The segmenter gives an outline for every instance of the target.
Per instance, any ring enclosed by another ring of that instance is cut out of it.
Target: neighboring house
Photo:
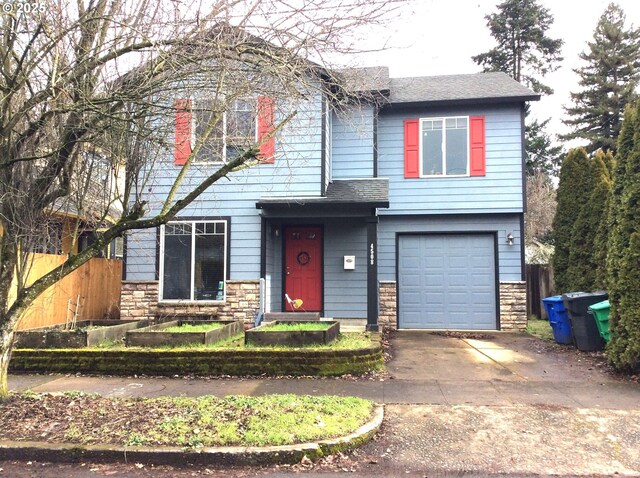
[[[93,152],[84,151],[81,161],[69,195],[59,199],[39,219],[39,227],[28,242],[29,253],[24,271],[27,283],[31,283],[65,262],[68,256],[84,250],[94,241],[95,231],[112,223],[119,218],[121,213],[115,200],[117,192],[116,179],[104,157]],[[24,312],[18,324],[19,330],[65,323],[75,317],[81,320],[91,319],[118,318],[122,270],[123,244],[122,239],[116,239],[94,258],[48,288]],[[10,303],[15,299],[16,285],[14,281],[9,299]]]
[[[369,68],[347,72],[360,94],[361,102],[337,112],[329,99],[317,93],[295,108],[305,113],[263,146],[263,152],[274,159],[220,181],[172,222],[155,230],[132,231],[127,237],[121,314],[125,317],[149,317],[186,313],[252,320],[259,306],[259,279],[264,279],[266,312],[292,311],[284,295],[303,301],[302,309],[341,319],[367,318],[369,330],[388,324],[403,328],[430,329],[512,329],[526,326],[523,241],[524,189],[524,103],[540,97],[502,73],[405,78],[389,78],[387,68]],[[224,160],[225,150],[233,152],[235,137],[247,136],[239,129],[262,132],[272,119],[256,116],[256,109],[273,112],[273,99],[263,97],[234,104],[225,121],[228,129],[202,158],[189,175],[194,182],[205,173],[201,169]],[[147,197],[152,209],[164,198],[184,159],[184,137],[197,130],[198,101],[176,96],[180,108],[176,118],[176,153],[154,168]]]

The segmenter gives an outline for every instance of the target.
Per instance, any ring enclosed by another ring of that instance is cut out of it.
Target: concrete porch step
[[[264,321],[283,321],[320,320],[320,312],[273,312],[269,313],[264,313]]]
[[[351,319],[339,318],[335,319],[331,318],[324,318],[321,320],[337,320],[340,324],[340,333],[353,332],[361,332],[365,331],[366,327],[367,319]]]

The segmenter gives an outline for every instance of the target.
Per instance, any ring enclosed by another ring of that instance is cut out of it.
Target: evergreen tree
[[[550,135],[545,130],[550,120],[550,118],[541,122],[537,120],[533,120],[527,125],[525,134],[526,150],[526,172],[529,177],[539,173],[549,176],[556,176],[562,159],[562,146],[554,146]]]
[[[606,174],[601,173],[596,176],[596,183],[592,197],[591,203],[596,203],[595,207],[603,203],[604,207],[598,220],[598,224],[593,244],[593,259],[595,266],[595,282],[592,290],[608,290],[607,265],[607,259],[609,239],[611,228],[610,216],[609,215],[612,190],[612,177],[615,161],[611,152],[609,151],[605,153],[600,149],[596,154],[596,162],[599,157],[603,162],[606,169]]]
[[[501,71],[529,87],[535,92],[550,94],[554,92],[549,86],[542,83],[539,78],[557,69],[562,58],[560,54],[563,41],[559,39],[553,39],[547,36],[547,31],[551,26],[554,20],[549,10],[538,4],[537,0],[506,0],[497,6],[498,12],[486,16],[487,24],[498,45],[489,51],[472,57],[473,61],[482,66],[484,71]]]
[[[589,195],[589,200],[582,205],[581,210],[574,223],[571,237],[567,275],[568,279],[568,289],[576,291],[590,291],[598,288],[598,261],[601,255],[597,253],[596,242],[597,235],[600,224],[605,221],[606,213],[606,202],[611,186],[608,169],[604,161],[605,153],[599,150],[594,159],[590,162]]]
[[[472,57],[473,61],[482,67],[484,71],[501,71],[527,86],[537,93],[552,94],[553,90],[539,79],[556,70],[562,60],[561,54],[562,40],[550,38],[547,33],[554,20],[549,10],[539,5],[537,0],[506,0],[497,6],[498,12],[485,16],[492,36],[498,45],[489,51]],[[534,121],[527,124],[525,133],[527,173],[532,176],[536,171],[556,174],[561,148],[552,146],[551,136],[545,131],[549,119],[540,122]]]
[[[611,245],[608,261],[611,309],[610,323],[612,338],[608,348],[608,358],[615,367],[622,370],[637,370],[640,366],[640,286],[640,210],[640,102],[632,108],[627,108],[618,146],[618,151],[610,211],[613,216],[614,229],[612,230]]]
[[[626,176],[627,163],[634,146],[634,131],[638,120],[635,108],[628,106],[625,111],[624,118],[618,140],[616,158],[613,175],[613,183],[609,201],[608,220],[609,233],[607,253],[607,280],[610,300],[611,304],[619,302],[616,286],[619,278],[621,255],[628,245],[628,238],[625,237],[620,228],[620,216]],[[614,310],[612,310],[612,321],[615,321]]]
[[[574,70],[580,77],[579,83],[581,90],[571,94],[573,105],[564,109],[570,119],[564,120],[565,124],[574,128],[573,132],[562,136],[563,140],[579,138],[588,140],[587,151],[592,152],[600,148],[607,150],[615,150],[625,105],[633,101],[638,97],[636,90],[640,80],[640,30],[632,27],[625,29],[625,14],[618,5],[611,3],[600,18],[594,33],[593,41],[588,42],[588,52],[580,53],[580,58],[586,62],[585,66]]]
[[[586,152],[582,147],[570,151],[563,161],[560,171],[560,179],[557,192],[557,208],[553,224],[555,243],[555,250],[553,260],[554,275],[556,290],[560,293],[571,292],[571,280],[569,276],[569,269],[570,251],[574,225],[583,205],[588,202],[590,194],[591,177],[590,162]]]

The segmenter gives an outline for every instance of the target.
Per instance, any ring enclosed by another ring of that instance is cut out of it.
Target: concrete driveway
[[[416,403],[459,405],[492,405],[543,404],[553,406],[600,408],[637,409],[640,402],[640,388],[638,384],[620,381],[608,373],[602,363],[569,347],[550,344],[525,334],[507,333],[481,333],[457,334],[453,337],[420,331],[399,331],[392,341],[393,360],[389,364],[389,372],[393,378],[387,387],[388,397],[393,395],[391,387],[403,389]],[[420,396],[414,395],[419,387],[424,393]]]

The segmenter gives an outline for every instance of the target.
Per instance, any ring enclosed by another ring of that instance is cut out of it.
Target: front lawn
[[[368,421],[372,415],[373,405],[371,401],[353,397],[322,396],[272,395],[258,397],[232,396],[221,398],[209,396],[193,398],[181,397],[164,397],[151,399],[133,398],[110,398],[97,395],[73,392],[61,394],[13,394],[0,405],[0,440],[29,441],[46,441],[51,443],[94,444],[137,446],[178,446],[192,448],[215,446],[259,446],[296,444],[339,437],[351,433]]]

